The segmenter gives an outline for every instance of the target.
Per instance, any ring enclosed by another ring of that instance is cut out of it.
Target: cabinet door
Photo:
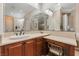
[[[6,16],[4,17],[5,27],[5,31],[8,32],[13,32],[14,30],[14,20],[12,16]]]
[[[43,38],[43,52],[42,53],[43,55],[47,55],[49,50],[47,41],[45,41],[47,40]]]
[[[36,50],[35,45],[35,40],[28,40],[30,41],[26,41],[25,44],[25,55],[28,56],[34,56],[35,54],[35,48]]]
[[[0,56],[4,56],[5,55],[4,48],[3,46],[0,46]]]
[[[5,46],[5,55],[10,56],[22,56],[23,54],[23,47],[22,43],[15,43],[13,44],[12,44]]]
[[[43,48],[42,45],[42,41],[41,40],[36,42],[37,43],[36,46],[36,52],[37,54],[35,55],[39,56],[42,55],[42,51],[43,53],[42,48]],[[38,40],[39,40],[39,39],[38,38]]]

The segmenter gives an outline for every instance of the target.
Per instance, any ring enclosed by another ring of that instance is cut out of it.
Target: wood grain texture
[[[16,43],[12,44],[5,46],[5,55],[8,56],[22,56],[23,54],[22,50],[23,52],[23,47],[22,43]]]
[[[50,43],[60,46],[65,50],[63,51],[67,54],[64,55],[69,56],[74,56],[75,54],[75,46],[70,45],[60,42],[48,39],[47,38],[47,42]]]

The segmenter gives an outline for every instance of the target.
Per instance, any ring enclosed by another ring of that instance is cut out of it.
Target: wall
[[[54,16],[54,30],[59,31],[60,31],[61,21],[61,13],[60,9],[59,9],[55,11]]]
[[[69,15],[69,27],[73,29],[75,32],[75,8],[73,8],[73,9]]]
[[[77,36],[77,40],[79,41],[79,4],[76,4],[75,9],[75,28]]]
[[[24,20],[24,30],[27,31],[31,30],[31,13],[27,14],[29,15],[25,15]]]
[[[32,30],[36,30],[39,29],[35,27],[33,23],[33,21],[34,17],[33,19],[34,15],[35,15],[41,12],[37,10],[34,10],[32,11],[26,15],[25,15],[24,19],[25,17],[25,24],[24,22],[25,28],[24,26],[26,32],[27,31]],[[35,22],[36,23],[37,23],[36,19]]]
[[[60,31],[61,21],[61,10],[59,9],[56,10],[55,9],[52,16],[49,16],[48,20],[49,30],[51,30]]]
[[[54,21],[53,16],[49,16],[48,21],[47,19],[47,24],[48,30],[54,30]]]
[[[3,33],[3,5],[4,4],[0,3],[0,34]]]
[[[75,14],[76,18],[75,16],[75,22],[76,32],[79,32],[79,4],[76,4],[75,10]]]

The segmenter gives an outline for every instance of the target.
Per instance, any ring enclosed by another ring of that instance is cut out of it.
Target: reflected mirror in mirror
[[[74,21],[75,17],[74,15],[75,11],[74,12],[75,8],[75,3],[59,3],[61,4],[57,3],[40,3],[42,4],[38,3],[31,3],[33,4],[29,3],[4,3],[4,9],[3,7],[4,13],[4,28],[5,30],[3,31],[7,32],[11,32],[20,31],[23,29],[25,31],[38,31],[42,30],[47,31],[75,31],[75,25]],[[37,4],[38,5],[37,7],[33,6]]]

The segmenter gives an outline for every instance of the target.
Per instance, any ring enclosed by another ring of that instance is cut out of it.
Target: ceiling
[[[5,4],[4,5],[4,15],[13,15],[14,17],[18,16],[16,17],[20,18],[24,17],[25,14],[27,14],[32,11],[36,9],[30,5],[29,5],[25,3],[7,3]]]
[[[68,13],[73,9],[75,8],[75,3],[62,3],[61,5],[63,9],[62,8],[62,12]]]
[[[70,12],[71,10],[75,5],[74,3],[60,3],[62,4],[56,3],[8,3],[4,4],[4,15],[14,15],[12,16],[20,18],[25,17],[23,16],[33,11],[34,10],[41,10],[46,11],[44,10],[51,9],[53,12],[54,9],[58,7],[62,7],[62,11],[65,12]]]

